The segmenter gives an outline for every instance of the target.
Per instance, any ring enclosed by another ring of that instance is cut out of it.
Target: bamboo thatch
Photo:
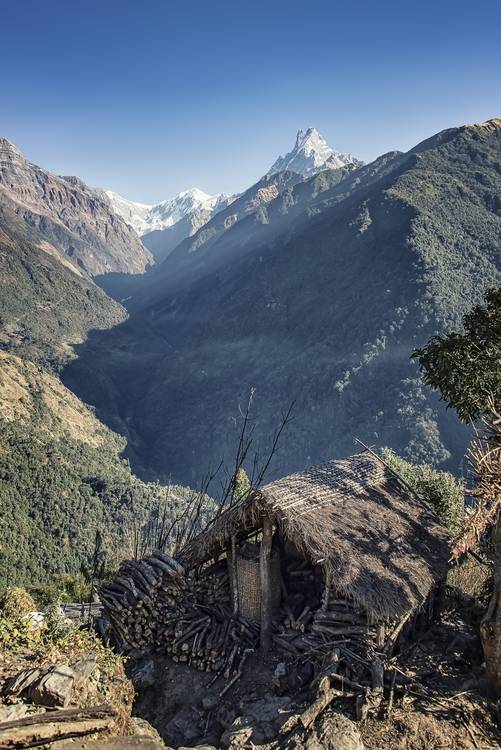
[[[420,606],[426,599],[434,584],[441,580],[447,568],[449,553],[449,532],[440,523],[435,515],[370,452],[364,451],[347,459],[329,462],[273,482],[252,493],[242,501],[225,512],[207,529],[182,550],[180,559],[187,566],[197,565],[221,553],[233,534],[241,540],[261,526],[263,513],[267,513],[277,525],[284,538],[289,540],[305,557],[331,571],[330,579],[334,589],[341,596],[350,598],[375,621],[399,618]]]

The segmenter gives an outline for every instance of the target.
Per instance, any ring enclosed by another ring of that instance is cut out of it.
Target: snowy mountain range
[[[210,195],[197,188],[192,188],[173,197],[156,204],[150,205],[131,201],[112,191],[104,191],[114,212],[121,216],[141,236],[156,231],[160,231],[173,226],[186,217],[203,212],[207,212],[207,219],[221,209],[227,206],[236,197],[222,193],[214,195]]]
[[[341,153],[330,147],[322,135],[314,128],[308,128],[305,133],[302,129],[298,131],[294,148],[284,156],[280,156],[274,163],[268,172],[269,175],[285,171],[293,171],[305,177],[309,177],[323,170],[330,169],[335,169],[350,165],[360,165],[361,163],[350,154]]]
[[[190,234],[212,218],[218,212],[232,203],[239,196],[222,193],[210,195],[195,187],[159,203],[151,205],[131,201],[110,190],[104,191],[113,211],[121,217],[141,236],[157,231],[162,231],[172,227],[182,220],[190,219]],[[309,128],[305,131],[298,130],[294,149],[283,157],[279,157],[267,173],[269,175],[285,171],[292,171],[306,178],[326,169],[334,169],[350,165],[357,165],[361,163],[349,154],[341,153],[332,148],[315,128]]]

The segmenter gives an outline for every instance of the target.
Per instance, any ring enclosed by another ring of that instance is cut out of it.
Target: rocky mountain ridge
[[[109,205],[92,189],[76,177],[59,177],[30,162],[14,144],[4,138],[0,138],[0,196],[3,206],[7,208],[40,237],[39,246],[56,257],[67,266],[79,273],[88,276],[112,272],[142,273],[153,259],[132,229],[110,209]]]
[[[224,193],[209,195],[196,188],[182,192],[173,198],[153,205],[132,202],[111,191],[105,192],[114,211],[137,231],[158,262],[163,261],[181,243],[186,240],[185,248],[195,249],[220,234],[220,229],[213,230],[224,222],[223,232],[245,215],[255,213],[258,208],[276,198],[284,179],[281,175],[287,174],[289,183],[310,178],[324,170],[353,169],[362,164],[349,154],[343,154],[330,147],[320,133],[314,127],[298,131],[294,148],[284,157],[279,157],[267,173],[253,186],[241,194],[231,195]]]
[[[216,214],[230,204],[237,197],[221,193],[211,196],[196,187],[182,192],[173,198],[151,205],[136,203],[108,190],[104,193],[113,211],[118,215],[142,237],[142,241],[152,253],[157,263],[163,261],[175,247],[187,237],[192,236]]]

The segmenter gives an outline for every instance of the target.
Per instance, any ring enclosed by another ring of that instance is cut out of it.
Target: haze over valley
[[[286,442],[269,469],[271,477],[354,450],[354,436],[372,445],[397,448],[402,455],[459,473],[469,434],[422,384],[410,354],[431,336],[459,325],[463,314],[500,276],[500,120],[435,133],[406,153],[392,151],[367,164],[332,148],[315,128],[299,131],[289,153],[278,158],[261,179],[238,195],[206,195],[196,187],[153,206],[134,203],[101,188],[88,187],[76,177],[57,177],[30,163],[10,141],[1,140],[0,187],[2,194],[2,265],[14,283],[2,300],[2,340],[4,350],[61,369],[63,382],[109,426],[127,440],[126,453],[135,471],[145,479],[196,485],[209,466],[232,456],[240,409],[253,391],[254,438],[264,451],[283,411],[294,401],[294,415]],[[27,318],[20,311],[36,306],[38,314]],[[20,248],[32,267],[28,278]]]

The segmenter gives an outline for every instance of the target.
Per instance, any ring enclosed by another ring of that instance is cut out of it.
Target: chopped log
[[[170,565],[174,570],[177,575],[184,576],[185,574],[185,570],[183,566],[174,558],[158,550],[153,553],[154,557],[161,560],[166,563]]]
[[[275,635],[273,635],[272,638],[273,642],[281,649],[289,653],[298,654],[298,649],[291,643],[286,640]]]
[[[149,565],[160,570],[161,572],[165,573],[170,576],[177,575],[174,569],[162,560],[159,559],[155,556],[150,556],[146,558]]]
[[[238,670],[234,676],[222,691],[220,692],[219,697],[221,699],[242,675],[245,662],[250,654],[254,652],[254,649],[245,649],[243,654],[239,665]]]
[[[356,625],[367,625],[367,620],[351,611],[335,611],[329,610],[325,612],[318,612],[315,616],[315,622],[322,624],[334,624],[342,622],[350,623]]]
[[[412,616],[413,612],[411,610],[399,621],[390,634],[388,639],[384,648],[384,653],[388,655],[392,653],[397,640],[402,630]]]
[[[371,663],[371,668],[372,688],[369,699],[370,709],[374,711],[378,710],[382,702],[384,695],[384,663],[376,656]]]
[[[345,692],[339,689],[329,688],[329,689],[321,691],[315,701],[300,715],[299,720],[302,725],[305,729],[309,728],[315,721],[320,713],[336,698],[350,698],[354,696],[354,693],[350,692]]]
[[[135,581],[136,585],[148,596],[151,596],[154,587],[146,577],[142,575],[142,571],[138,568],[132,567],[128,565],[122,568],[131,575]]]
[[[229,679],[231,672],[234,660],[236,656],[239,647],[237,643],[233,647],[227,662],[225,666],[224,675],[225,679]]]
[[[105,704],[86,709],[81,708],[49,711],[43,714],[37,714],[0,724],[0,748],[28,748],[48,744],[57,740],[79,737],[109,729],[113,726],[117,713],[110,705]]]
[[[347,625],[338,627],[314,622],[311,628],[312,632],[325,633],[329,635],[354,635],[367,633],[367,626],[355,626]]]
[[[144,559],[141,563],[141,571],[144,577],[149,581],[152,586],[157,586],[160,581],[160,578],[152,566],[150,566]]]

